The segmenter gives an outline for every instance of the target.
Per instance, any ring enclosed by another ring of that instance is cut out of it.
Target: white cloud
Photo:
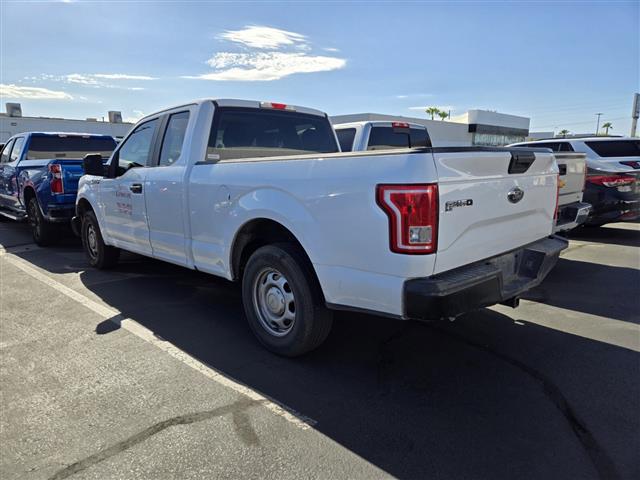
[[[306,39],[304,35],[275,28],[262,26],[248,26],[240,30],[226,31],[218,36],[219,38],[241,44],[251,48],[264,49],[276,49],[282,46],[286,46],[305,43]]]
[[[305,35],[269,27],[259,26],[248,26],[243,29],[223,32],[218,38],[241,44],[245,47],[240,53],[227,51],[216,52],[206,63],[215,71],[198,75],[185,76],[182,78],[200,79],[218,81],[273,81],[297,73],[310,73],[335,70],[343,68],[346,64],[346,59],[325,55],[311,55],[312,48]],[[324,49],[333,51],[338,49]]]
[[[345,59],[326,56],[314,56],[301,53],[269,52],[241,53],[219,52],[206,62],[217,71],[210,73],[184,78],[194,78],[221,81],[268,81],[277,80],[296,73],[309,73],[334,70],[342,68],[347,64]]]
[[[341,51],[337,48],[329,47],[325,48],[322,50],[329,52],[337,52]]]
[[[15,99],[21,98],[28,99],[48,99],[71,100],[74,98],[67,93],[62,91],[56,91],[44,88],[36,87],[30,87],[18,86],[14,84],[0,84],[0,98]]]
[[[120,80],[155,80],[158,78],[154,77],[145,75],[140,75],[118,74],[94,74],[90,76],[97,78],[105,79]]]
[[[71,74],[63,76],[64,81],[68,83],[72,83],[86,85],[96,86],[100,84],[100,82],[90,75],[86,75],[80,74],[74,73],[76,74]]]

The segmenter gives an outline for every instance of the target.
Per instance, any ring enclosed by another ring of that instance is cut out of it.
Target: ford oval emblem
[[[524,191],[518,187],[514,188],[508,192],[507,197],[509,201],[509,202],[514,203],[514,204],[519,202],[524,196]]]

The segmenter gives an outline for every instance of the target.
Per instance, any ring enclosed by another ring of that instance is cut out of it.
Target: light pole
[[[595,114],[597,117],[597,124],[595,134],[597,137],[599,129],[599,125],[600,115],[601,117],[602,113],[597,113]]]

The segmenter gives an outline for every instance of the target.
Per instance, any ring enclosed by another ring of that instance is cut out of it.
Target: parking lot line
[[[317,423],[316,421],[236,381],[230,378],[223,373],[201,362],[187,354],[170,343],[156,336],[152,331],[130,318],[123,318],[121,312],[103,305],[68,287],[53,279],[13,253],[0,246],[0,257],[12,264],[33,278],[43,283],[101,316],[145,341],[153,345],[217,383],[262,404],[267,409],[303,430],[309,429]]]

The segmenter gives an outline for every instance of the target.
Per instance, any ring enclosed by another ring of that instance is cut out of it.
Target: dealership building
[[[23,116],[20,104],[14,103],[6,103],[6,113],[0,113],[0,143],[4,143],[12,136],[19,133],[32,131],[49,132],[85,133],[111,135],[115,138],[120,139],[128,133],[133,124],[122,121],[121,113],[117,111],[108,112],[108,121],[99,120],[95,118],[88,118],[84,120],[43,117],[33,117]]]
[[[363,121],[400,121],[424,125],[427,127],[433,146],[502,146],[512,143],[524,141],[529,137],[530,118],[483,110],[469,110],[468,112],[449,121],[430,120],[422,118],[372,113],[362,113],[332,116],[331,120],[333,124]]]

